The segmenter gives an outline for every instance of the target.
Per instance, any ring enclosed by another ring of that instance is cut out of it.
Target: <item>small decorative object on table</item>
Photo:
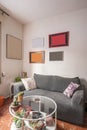
[[[14,116],[13,121],[15,129],[16,130],[22,130],[22,129],[25,125],[23,121],[24,120],[19,119],[15,117]],[[25,110],[21,108],[19,108],[16,112],[16,116],[20,117],[18,118],[23,118],[25,113]]]
[[[27,78],[27,72],[22,72],[21,75],[22,78]]]
[[[43,130],[45,127],[45,120],[43,119],[41,120],[35,120],[29,121],[29,124],[32,129],[37,130]],[[31,119],[39,119],[44,117],[43,113],[42,113],[38,111],[31,111],[30,113]],[[26,124],[26,121],[25,122]]]
[[[17,96],[14,96],[13,102],[11,104],[11,108],[15,110],[17,110],[18,109],[20,105],[18,101]]]
[[[24,92],[22,91],[18,93],[18,102],[20,102],[21,103],[23,99]]]
[[[19,92],[16,96],[14,96],[13,102],[11,104],[11,108],[14,108],[12,109],[17,110],[20,106],[23,99],[24,92],[23,91]]]

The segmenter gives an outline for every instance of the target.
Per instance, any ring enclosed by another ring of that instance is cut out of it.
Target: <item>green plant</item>
[[[24,92],[22,91],[18,93],[18,96],[23,96],[24,94]]]
[[[16,95],[15,97],[14,95],[13,103],[12,101],[12,106],[18,106],[19,104],[17,100],[18,100]]]
[[[21,128],[23,124],[23,120],[19,119],[15,117],[14,116],[13,120],[15,124],[16,128]],[[25,113],[25,110],[21,110],[20,112],[16,112],[16,116],[21,117],[19,118],[23,118]],[[25,124],[24,123],[24,125],[25,125]]]
[[[22,120],[20,119],[18,119],[14,117],[14,121],[16,128],[21,128],[22,126]]]
[[[13,106],[18,106],[20,104],[18,102],[14,101],[12,103]]]
[[[21,76],[20,78],[19,76],[15,78],[15,82],[17,82],[21,81]]]

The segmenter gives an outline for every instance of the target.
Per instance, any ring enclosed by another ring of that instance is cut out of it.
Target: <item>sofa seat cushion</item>
[[[67,78],[58,76],[46,75],[34,74],[34,78],[36,83],[37,88],[51,91],[53,91],[57,92],[55,91],[59,92],[63,93],[63,92],[71,82],[78,84],[80,84],[80,79],[78,77],[72,78]]]
[[[60,106],[64,106],[65,103],[66,106],[70,106],[71,104],[71,99],[70,99],[64,95],[64,94],[59,92],[55,92],[55,93],[51,91],[40,89],[35,89],[28,91],[24,91],[24,96],[37,95],[39,95],[49,97],[53,99],[53,101],[54,99],[58,106],[62,105]],[[61,107],[60,108],[61,110]]]

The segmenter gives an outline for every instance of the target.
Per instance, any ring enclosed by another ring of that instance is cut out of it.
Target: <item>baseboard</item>
[[[10,98],[10,95],[9,95],[5,97],[5,99]]]

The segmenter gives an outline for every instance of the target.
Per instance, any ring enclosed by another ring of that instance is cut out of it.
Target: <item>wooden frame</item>
[[[21,60],[22,58],[22,40],[15,37],[11,35],[7,34],[6,37],[6,58],[13,59]]]
[[[49,47],[55,47],[64,46],[68,46],[69,40],[69,32],[65,32],[61,33],[53,34],[49,35]]]
[[[49,52],[49,61],[63,61],[64,59],[64,52],[62,51],[55,52],[57,51],[53,52]]]
[[[45,63],[45,51],[38,51],[34,52],[29,52],[29,62],[32,63]]]
[[[32,39],[32,48],[43,48],[44,46],[44,38],[42,37],[40,38],[38,38]]]

